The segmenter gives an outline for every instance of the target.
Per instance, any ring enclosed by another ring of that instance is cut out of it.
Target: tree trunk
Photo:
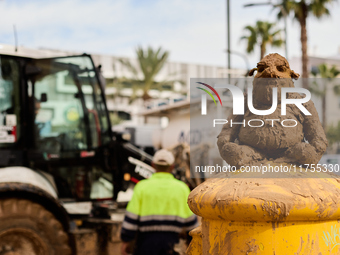
[[[302,69],[303,87],[307,89],[308,89],[308,81],[307,79],[309,75],[308,70],[308,63],[307,44],[307,32],[306,27],[307,17],[308,11],[307,6],[304,1],[301,1],[301,15],[299,18],[299,20],[301,28],[301,39],[302,59]]]
[[[148,78],[148,80],[145,80],[145,82],[143,90],[143,94],[142,98],[144,101],[145,102],[151,99],[152,97],[147,93],[150,91],[151,87],[152,81],[151,82]]]
[[[261,45],[261,51],[260,62],[262,60],[266,52],[266,46],[264,42],[262,42]]]
[[[152,98],[148,93],[147,91],[144,91],[142,98],[144,101],[144,102],[150,100]]]

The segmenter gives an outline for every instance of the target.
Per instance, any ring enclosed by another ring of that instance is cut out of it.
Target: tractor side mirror
[[[104,77],[102,73],[102,65],[98,65],[96,69],[98,74],[99,78],[100,85],[103,90],[105,90],[106,86],[106,82]]]

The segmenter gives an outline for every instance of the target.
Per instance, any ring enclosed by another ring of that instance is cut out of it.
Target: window
[[[35,83],[34,93],[35,101],[35,129],[36,145],[40,151],[50,153],[58,153],[62,151],[79,150],[86,150],[88,146],[84,118],[84,113],[81,100],[78,95],[75,83],[68,83],[67,90],[60,90],[61,85],[64,86],[66,80],[68,80],[69,72],[67,71],[61,71],[56,73],[44,76],[43,78]],[[46,100],[42,100],[44,94],[46,96]]]
[[[36,61],[37,66],[42,70],[43,76],[35,82],[34,90],[36,113],[35,121],[36,125],[36,144],[40,151],[51,153],[58,153],[63,151],[86,150],[96,148],[109,140],[108,130],[109,126],[107,117],[105,111],[105,106],[92,63],[89,57],[83,56],[76,57],[60,58]]]
[[[15,60],[10,58],[11,57],[0,56],[0,63],[1,67],[0,72],[0,148],[11,147],[19,140],[20,136],[20,104],[19,81],[19,69],[18,64]]]

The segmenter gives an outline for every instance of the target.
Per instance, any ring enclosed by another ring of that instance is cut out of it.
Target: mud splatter
[[[293,254],[295,255],[299,255],[301,253],[303,246],[303,244],[304,242],[302,237],[300,237],[300,244],[298,249],[296,253]]]

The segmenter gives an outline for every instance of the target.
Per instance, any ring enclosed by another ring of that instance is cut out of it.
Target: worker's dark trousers
[[[174,246],[179,240],[178,234],[170,232],[148,232],[144,233],[138,233],[138,237],[136,242],[136,246],[135,250],[134,255],[171,255],[178,254],[173,250]]]

